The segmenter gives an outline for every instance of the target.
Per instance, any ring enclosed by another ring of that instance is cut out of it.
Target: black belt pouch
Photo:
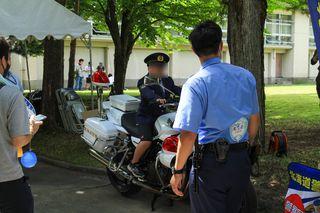
[[[230,144],[224,139],[218,139],[214,144],[215,153],[216,159],[217,162],[221,163],[225,163],[227,160],[228,155],[230,147]]]

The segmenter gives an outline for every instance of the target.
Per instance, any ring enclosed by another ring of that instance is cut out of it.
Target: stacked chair
[[[62,122],[65,130],[68,132],[72,132],[81,134],[83,131],[83,122],[84,124],[83,114],[86,110],[85,106],[81,98],[74,90],[70,89],[65,89],[64,88],[56,90],[56,96],[58,104],[58,108],[60,113]]]

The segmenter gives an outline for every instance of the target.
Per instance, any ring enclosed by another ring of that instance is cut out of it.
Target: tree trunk
[[[71,90],[74,86],[75,67],[75,62],[76,46],[76,39],[72,39],[70,43],[70,49],[69,64],[68,81],[68,88],[71,88]]]
[[[43,89],[42,98],[42,113],[48,117],[45,123],[48,128],[53,128],[58,127],[59,115],[55,93],[56,90],[62,88],[64,85],[64,40],[55,40],[51,37],[47,37],[44,41],[44,67],[43,78],[42,91]],[[56,0],[59,4],[65,5],[66,0]]]
[[[135,41],[133,40],[131,35],[129,35],[129,42],[123,45],[124,47],[123,49],[119,44],[119,47],[115,46],[114,62],[115,66],[115,70],[114,74],[115,74],[114,84],[114,88],[112,92],[116,94],[123,94],[123,89],[124,91],[126,73],[129,60],[134,44]]]
[[[68,88],[72,88],[71,89],[74,87],[75,63],[76,46],[77,42],[76,39],[72,39],[70,43],[70,49],[69,64],[68,81]],[[75,0],[74,3],[74,13],[78,15],[80,11],[80,0]]]
[[[245,68],[251,71],[257,80],[257,90],[259,99],[261,115],[261,128],[259,132],[259,139],[264,148],[265,144],[265,103],[264,80],[264,29],[267,12],[267,0],[228,0],[228,44],[230,52],[231,63]]]

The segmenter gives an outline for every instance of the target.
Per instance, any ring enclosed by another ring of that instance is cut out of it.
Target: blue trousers
[[[75,87],[74,89],[77,90],[81,90],[82,89],[82,85],[83,77],[77,76],[75,79],[75,84],[76,82]]]
[[[201,167],[198,173],[199,192],[195,194],[194,187],[194,170],[192,169],[190,176],[190,182],[189,187],[192,213],[239,213],[250,179],[251,164],[247,150],[240,150],[238,151],[230,151],[229,153],[227,162],[223,164],[217,162],[213,153],[205,153],[202,160]]]

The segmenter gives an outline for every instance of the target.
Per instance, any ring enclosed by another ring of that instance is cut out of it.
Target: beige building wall
[[[309,52],[308,50],[309,46],[309,16],[298,11],[295,11],[294,16],[294,30],[293,34],[294,42],[293,52],[291,60],[293,64],[293,72],[292,76],[296,78],[308,78]]]

